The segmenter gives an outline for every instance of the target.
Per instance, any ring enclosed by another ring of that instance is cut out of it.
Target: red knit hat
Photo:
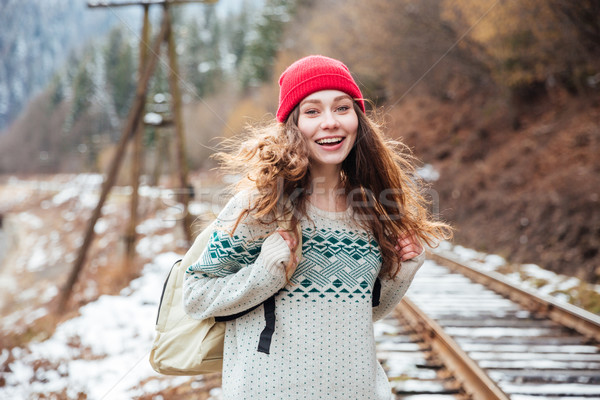
[[[348,69],[342,62],[328,57],[317,55],[313,55],[298,60],[289,66],[281,75],[279,81],[280,90],[279,99],[279,105],[276,116],[279,122],[285,122],[288,116],[297,104],[301,102],[305,97],[315,92],[322,90],[340,90],[351,96],[358,104],[364,113],[365,109],[361,91],[352,77]]]

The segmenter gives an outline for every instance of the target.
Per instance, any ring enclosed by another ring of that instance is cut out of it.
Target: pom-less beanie
[[[279,99],[279,105],[276,116],[279,122],[284,122],[296,105],[300,103],[305,97],[315,92],[322,90],[339,90],[351,96],[358,104],[364,113],[365,109],[361,91],[351,75],[348,68],[340,61],[328,57],[317,55],[313,55],[298,60],[289,66],[281,75],[279,81],[280,90]]]

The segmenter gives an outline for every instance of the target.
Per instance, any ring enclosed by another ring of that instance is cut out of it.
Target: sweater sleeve
[[[412,259],[402,262],[402,266],[398,275],[393,279],[388,279],[380,278],[381,288],[380,300],[379,305],[373,308],[373,321],[380,320],[388,314],[398,305],[411,283],[416,273],[425,261],[425,250],[420,255]]]
[[[247,197],[238,195],[231,200],[220,213],[216,221],[214,230],[205,249],[196,262],[187,269],[183,287],[183,298],[185,310],[191,317],[198,319],[236,314],[247,310],[263,302],[284,286],[286,282],[285,265],[289,260],[290,252],[288,245],[279,234],[274,233],[276,226],[269,227],[261,226],[251,217],[247,217],[241,221],[232,235],[230,232],[232,224],[247,205],[246,201]]]

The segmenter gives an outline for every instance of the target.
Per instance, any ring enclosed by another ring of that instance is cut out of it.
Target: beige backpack
[[[258,306],[234,316],[216,319],[212,317],[202,320],[193,319],[185,313],[183,305],[183,294],[182,289],[185,272],[200,256],[206,247],[214,230],[214,221],[200,233],[182,260],[177,261],[172,267],[163,287],[155,329],[156,334],[150,355],[150,363],[155,371],[168,375],[194,375],[221,372],[222,368],[225,327],[225,321],[234,319],[251,311]],[[260,337],[258,350],[268,354],[275,321],[274,307],[275,303],[273,296],[264,302],[266,326]],[[297,265],[300,261],[302,244],[299,224],[299,242],[296,253]],[[287,221],[279,226],[285,230],[290,222]]]

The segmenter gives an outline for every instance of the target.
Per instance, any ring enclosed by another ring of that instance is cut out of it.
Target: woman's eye
[[[304,111],[305,114],[314,115],[318,113],[319,112],[315,109],[309,109]]]
[[[342,112],[346,111],[350,109],[350,107],[346,105],[342,106],[339,106],[337,110],[341,112]]]

